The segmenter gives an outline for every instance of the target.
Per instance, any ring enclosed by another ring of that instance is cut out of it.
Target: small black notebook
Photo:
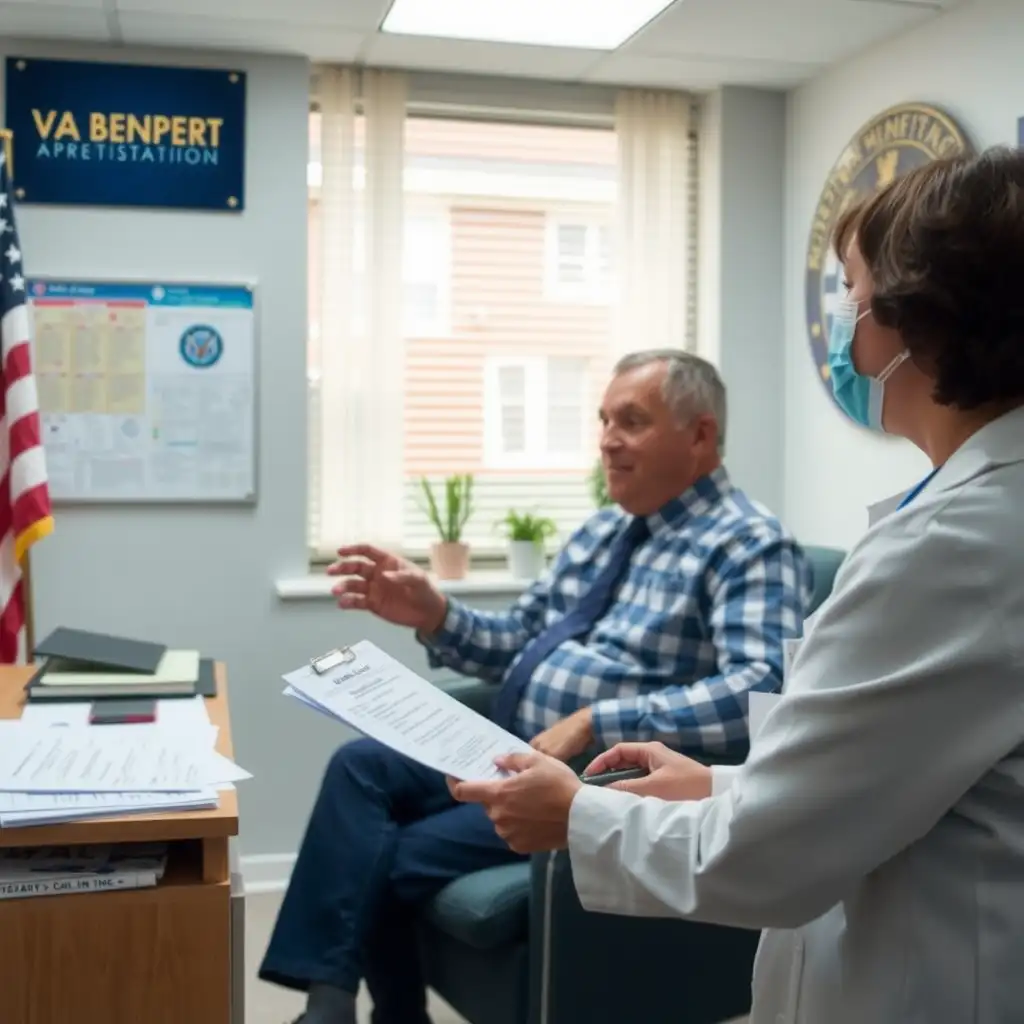
[[[139,673],[154,673],[167,650],[164,645],[60,626],[34,647],[34,654],[38,656],[57,658],[73,662],[86,663],[116,671]]]

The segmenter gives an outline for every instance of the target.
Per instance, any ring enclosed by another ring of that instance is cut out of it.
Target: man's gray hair
[[[724,453],[727,409],[725,386],[716,368],[708,361],[696,355],[681,350],[665,348],[640,351],[628,354],[619,360],[613,369],[615,375],[655,363],[665,363],[666,375],[663,387],[663,397],[679,423],[684,424],[696,415],[709,414],[716,420],[718,427],[718,449]]]

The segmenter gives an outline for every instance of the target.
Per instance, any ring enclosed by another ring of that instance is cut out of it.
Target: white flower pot
[[[508,565],[511,576],[516,579],[527,580],[535,580],[543,573],[545,566],[545,554],[543,545],[532,541],[510,541],[508,548]]]

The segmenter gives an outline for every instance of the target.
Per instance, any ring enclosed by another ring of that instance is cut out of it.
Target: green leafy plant
[[[598,460],[589,476],[589,482],[592,500],[597,508],[603,508],[615,504],[608,493],[606,478],[602,463]]]
[[[450,476],[444,480],[444,509],[439,508],[432,486],[426,477],[420,478],[425,503],[422,509],[434,527],[443,543],[456,543],[460,541],[465,526],[473,511],[472,500],[473,477],[468,474]]]
[[[503,528],[509,540],[530,542],[542,547],[545,540],[555,535],[557,528],[553,520],[529,513],[520,513],[510,509],[498,526]]]

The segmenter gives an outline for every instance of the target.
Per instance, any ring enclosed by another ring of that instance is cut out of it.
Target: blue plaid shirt
[[[689,752],[742,754],[748,746],[748,691],[779,691],[782,679],[783,639],[800,636],[812,580],[802,551],[776,518],[733,485],[722,467],[648,518],[651,536],[638,548],[612,605],[587,637],[563,643],[536,669],[519,706],[516,731],[528,740],[584,706],[592,706],[595,738],[605,747],[624,740],[657,740]],[[501,683],[528,641],[565,616],[606,565],[613,540],[629,517],[618,508],[599,511],[570,538],[545,577],[530,587],[507,614],[483,613],[451,599],[442,629],[426,642],[431,664]]]

